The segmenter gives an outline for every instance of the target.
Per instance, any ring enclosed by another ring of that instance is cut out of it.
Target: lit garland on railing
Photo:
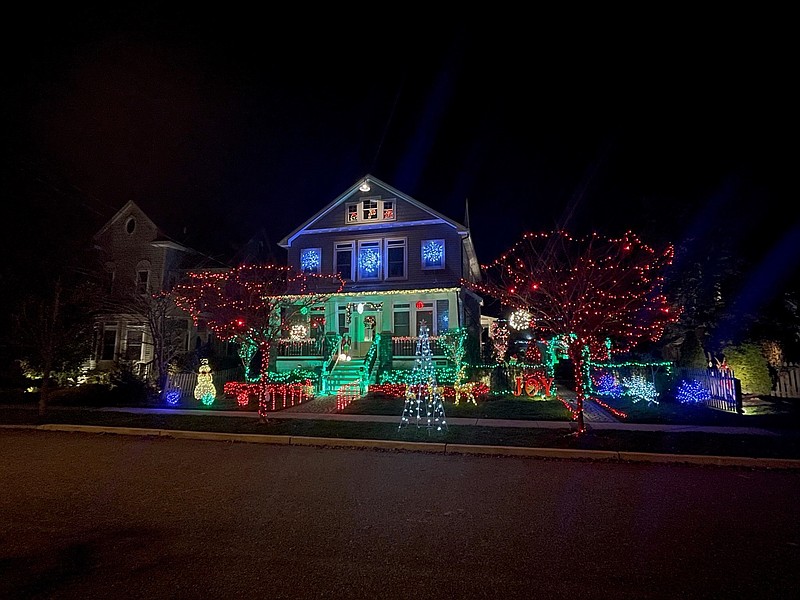
[[[636,367],[640,368],[644,367],[648,368],[655,367],[665,367],[668,373],[670,373],[674,365],[671,361],[654,361],[648,362],[634,361],[608,362],[588,361],[588,365],[593,368],[614,369]]]
[[[365,390],[367,388],[370,375],[376,359],[381,337],[381,333],[375,333],[375,337],[366,354],[363,361],[363,365],[361,385],[361,390]]]

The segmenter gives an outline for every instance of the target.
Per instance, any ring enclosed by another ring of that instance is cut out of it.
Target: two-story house
[[[367,175],[278,242],[288,252],[287,264],[308,273],[339,273],[346,283],[343,292],[331,295],[325,304],[314,308],[302,317],[306,322],[289,324],[285,329],[314,337],[333,332],[350,340],[350,355],[356,359],[365,356],[379,332],[381,339],[382,362],[395,370],[413,366],[418,335],[423,324],[428,326],[435,355],[444,358],[434,339],[448,329],[465,328],[475,349],[480,345],[482,299],[462,285],[462,279],[477,281],[480,277],[480,269],[468,227],[447,217],[371,175]],[[283,371],[298,365],[289,352],[281,351],[278,368]]]
[[[97,321],[94,353],[87,367],[97,372],[110,371],[125,362],[140,376],[151,376],[156,353],[168,352],[172,357],[191,352],[210,341],[210,333],[201,322],[197,327],[187,315],[165,302],[167,309],[164,315],[157,314],[163,309],[152,302],[153,295],[171,290],[188,269],[211,266],[213,261],[206,256],[171,239],[133,201],[129,201],[95,234],[93,242],[107,277],[107,294],[106,307]],[[159,334],[170,339],[155,340],[154,329],[159,329]],[[158,349],[158,343],[169,344],[169,348]],[[225,267],[217,262],[216,268]]]

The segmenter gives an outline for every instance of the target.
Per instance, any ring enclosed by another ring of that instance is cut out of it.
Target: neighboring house
[[[480,345],[482,298],[461,285],[462,279],[476,281],[481,277],[469,227],[447,217],[368,174],[277,243],[288,251],[287,264],[309,273],[340,273],[346,283],[343,292],[332,295],[324,305],[317,306],[296,322],[286,324],[287,338],[279,348],[277,370],[286,370],[300,366],[310,366],[308,352],[297,349],[315,346],[304,342],[303,338],[318,340],[325,335],[350,336],[350,356],[357,359],[365,356],[379,333],[381,340],[378,360],[384,369],[413,368],[419,330],[424,323],[429,327],[434,355],[442,364],[445,356],[435,339],[449,329],[465,328],[475,350]]]
[[[169,238],[153,222],[134,202],[129,201],[94,235],[94,243],[107,277],[107,297],[106,308],[97,320],[94,355],[89,362],[88,368],[101,372],[108,371],[126,362],[140,376],[150,376],[155,357],[153,328],[149,323],[154,316],[151,301],[154,294],[170,291],[188,269],[210,266],[210,258]],[[166,336],[167,352],[174,356],[184,355],[210,343],[210,333],[201,322],[196,328],[189,316],[174,308],[167,316],[170,321]]]

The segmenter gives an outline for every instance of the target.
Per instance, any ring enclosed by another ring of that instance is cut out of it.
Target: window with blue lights
[[[437,269],[444,269],[445,265],[445,244],[443,239],[434,239],[430,240],[423,240],[421,246],[422,268],[430,270]]]
[[[305,248],[300,251],[300,266],[303,273],[320,273],[321,263],[321,248]]]
[[[382,267],[381,246],[380,241],[359,241],[358,258],[358,279],[361,281],[376,281],[381,279]]]

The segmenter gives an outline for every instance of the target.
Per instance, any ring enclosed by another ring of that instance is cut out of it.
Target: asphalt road
[[[670,464],[628,464],[289,446],[20,430],[0,431],[0,598],[370,598],[615,598],[793,598],[800,584],[800,472]]]

